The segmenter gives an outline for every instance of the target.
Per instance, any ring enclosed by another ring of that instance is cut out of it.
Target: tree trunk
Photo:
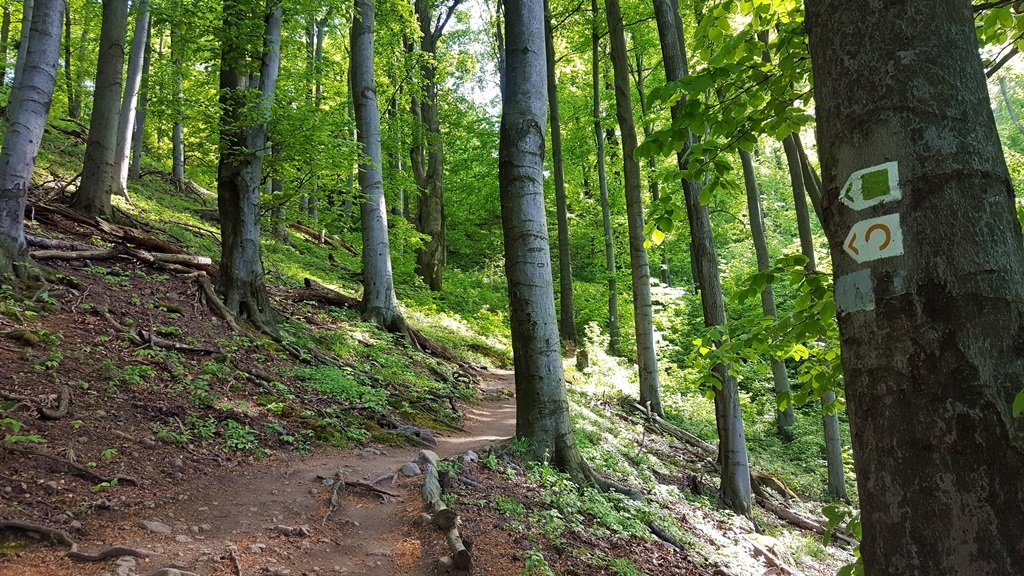
[[[176,27],[172,27],[170,37],[170,49],[173,66],[172,77],[172,107],[174,118],[172,134],[172,179],[180,185],[184,183],[185,179],[184,169],[185,165],[184,150],[184,129],[183,125],[184,117],[183,69],[181,55],[182,49],[180,32]]]
[[[737,513],[750,516],[751,512],[751,492],[749,466],[737,383],[728,366],[720,364],[714,367],[721,386],[715,392],[716,420],[719,438],[719,459],[721,463],[720,501]],[[685,180],[682,184],[690,229],[691,252],[693,257],[695,279],[699,286],[705,322],[709,327],[725,324],[726,316],[710,220],[707,207],[699,203],[700,184]],[[688,76],[681,20],[675,0],[655,0],[654,5],[667,80],[671,82]],[[673,119],[677,118],[684,103],[680,101],[672,110]],[[684,153],[677,156],[681,169],[685,167]]]
[[[1014,108],[1006,80],[1005,74],[1001,74],[998,79],[1000,94],[1003,100],[1006,109],[1009,116],[1020,133],[1024,136],[1024,124],[1022,124]]]
[[[822,200],[821,182],[818,173],[810,164],[808,157],[797,132],[793,132],[791,135],[796,143],[800,158],[801,165],[803,172],[803,178],[805,187],[819,222],[824,227]]]
[[[839,500],[848,500],[847,494],[837,411],[834,404],[836,399],[834,392],[829,391],[820,398],[827,469],[827,493],[833,498]],[[806,269],[810,272],[816,271],[816,261],[813,238],[807,201],[804,192],[805,188],[799,150],[795,139],[792,134],[782,140],[791,180],[801,248],[801,252],[807,259]]]
[[[142,81],[143,63],[147,43],[150,17],[147,0],[139,0],[136,6],[136,19],[124,90],[118,122],[117,149],[115,156],[118,178],[112,193],[121,196],[127,195],[127,187],[133,128],[135,128],[139,93]]]
[[[752,159],[750,153],[741,149],[739,153],[743,170],[751,232],[756,256],[758,272],[763,272],[769,269],[771,265],[765,233],[760,191],[757,183]],[[772,358],[770,362],[776,396],[776,406],[786,401],[784,410],[776,409],[776,425],[779,436],[786,442],[793,440],[794,409],[789,401],[790,387],[784,361]],[[777,313],[773,287],[769,282],[761,292],[762,310],[765,317],[775,318]]]
[[[351,31],[352,87],[358,141],[364,154],[359,171],[359,183],[364,199],[361,204],[363,284],[363,318],[389,331],[409,335],[398,306],[394,288],[388,235],[387,216],[381,169],[382,156],[379,112],[374,75],[374,0],[355,0],[356,9]]]
[[[555,59],[548,1],[544,0],[545,12],[546,70],[549,108],[550,112],[550,131],[555,189],[559,271],[559,330],[562,340],[573,348],[579,343],[575,322],[571,259],[569,241],[566,192],[561,142],[561,132],[557,88],[555,73]]]
[[[61,26],[65,0],[37,0],[39,4],[32,17],[30,42],[25,51],[24,72],[15,79],[7,106],[8,125],[0,152],[0,279],[12,276],[22,278],[27,277],[30,266],[23,222],[27,193],[31,180],[35,159],[43,135],[55,85],[60,48]]]
[[[543,174],[546,108],[546,89],[543,0],[506,0],[507,84],[502,106],[499,160],[499,176],[505,252],[505,266],[508,283],[515,370],[517,413],[517,436],[529,439],[533,459],[546,459],[553,465],[565,470],[578,480],[586,480],[588,471],[574,441],[563,378],[559,338],[557,329],[544,199]]]
[[[34,4],[33,0],[22,0],[23,5],[21,22],[20,35],[18,43],[18,52],[13,82],[17,82],[18,77],[23,71],[27,48],[30,44],[31,22]]]
[[[617,271],[615,256],[613,232],[611,218],[606,165],[606,146],[602,122],[600,72],[600,36],[597,23],[599,14],[597,0],[591,0],[591,8],[593,16],[592,29],[592,81],[593,103],[593,120],[596,144],[597,168],[604,235],[605,259],[608,288],[608,318],[607,327],[609,335],[609,353],[613,355],[618,353],[621,338],[618,317]]]
[[[127,0],[104,0],[99,52],[91,118],[80,186],[73,204],[76,209],[90,215],[110,218],[112,211],[110,193],[118,178],[116,153],[118,134],[118,120],[121,97],[122,74],[127,17]]]
[[[636,84],[640,107],[641,115],[645,120],[642,126],[645,138],[649,138],[653,131],[651,124],[647,119],[648,111],[647,98],[645,92],[645,83],[643,57],[642,52],[638,51],[635,56]],[[652,154],[647,160],[649,189],[652,205],[658,202],[660,197],[659,183],[656,177],[657,161]],[[661,260],[659,275],[660,282],[666,286],[671,286],[671,279],[667,247],[662,247],[659,251]]]
[[[75,59],[79,64],[73,68],[74,73],[75,101],[80,118],[81,114],[83,91],[83,87],[88,70],[82,64],[86,59],[87,49],[90,43],[90,32],[93,20],[92,11],[83,9],[81,12],[82,16],[81,21],[81,30],[75,52]]]
[[[3,8],[2,23],[0,26],[0,61],[3,67],[0,71],[0,88],[5,85],[7,71],[9,62],[8,59],[8,53],[10,37],[11,11],[10,0],[5,0]]]
[[[866,574],[969,574],[979,576],[1018,574],[1024,564],[1024,418],[1013,418],[1011,406],[1024,381],[1021,328],[1024,323],[1024,244],[1015,211],[1013,190],[999,142],[978,49],[970,3],[960,0],[878,3],[870,10],[839,0],[809,0],[806,6],[806,23],[814,65],[815,102],[825,194],[824,217],[832,255],[845,382],[863,524],[861,554]]]
[[[64,13],[64,62],[65,82],[67,94],[68,110],[68,115],[70,119],[75,119],[79,118],[81,111],[81,106],[80,89],[76,84],[76,79],[73,73],[71,40],[72,36],[72,20],[70,6],[66,6]],[[9,14],[5,15],[7,25],[9,25]],[[2,41],[6,44],[6,38]]]
[[[653,310],[650,289],[650,275],[647,251],[645,247],[644,221],[639,162],[634,154],[638,144],[633,116],[626,43],[618,0],[605,0],[615,84],[616,109],[620,131],[623,156],[623,168],[628,226],[633,300],[640,389],[640,403],[650,408],[651,412],[663,418],[664,412],[661,405],[657,362],[653,329]]]
[[[266,143],[266,124],[259,121],[253,126],[250,113],[246,114],[247,93],[254,89],[248,86],[248,52],[253,49],[240,43],[224,42],[222,46],[220,78],[220,102],[222,111],[218,173],[218,206],[220,214],[222,245],[219,290],[229,311],[250,320],[262,331],[272,334],[277,333],[275,316],[267,297],[260,247],[260,217],[259,202],[262,172],[262,156]],[[260,106],[263,120],[269,117],[280,59],[281,5],[275,2],[267,14],[260,78]],[[247,0],[228,0],[223,7],[223,29],[226,35],[242,27],[254,12],[264,12],[263,7]]]
[[[330,21],[333,9],[329,7],[326,15],[321,18],[316,20],[316,39],[313,56],[314,68],[314,86],[313,90],[314,100],[314,108],[319,109],[322,103],[322,65],[324,46],[324,41],[327,25]]]
[[[151,60],[151,36],[152,28],[148,27],[142,67],[142,84],[140,90],[136,118],[132,132],[131,157],[128,174],[129,179],[136,180],[140,178],[142,158],[145,136],[145,125],[147,109],[149,88],[149,72]]]

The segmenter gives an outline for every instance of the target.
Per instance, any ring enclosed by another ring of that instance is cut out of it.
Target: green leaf
[[[651,239],[654,245],[660,246],[665,238],[665,233],[660,230],[659,228],[655,228],[651,234]]]
[[[1013,417],[1017,417],[1024,413],[1024,388],[1016,395],[1012,407],[1012,413]]]

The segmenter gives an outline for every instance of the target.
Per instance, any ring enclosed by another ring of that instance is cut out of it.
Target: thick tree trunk
[[[722,386],[715,391],[716,420],[719,438],[719,459],[721,463],[720,501],[738,514],[751,515],[751,492],[749,466],[737,383],[728,366],[719,364],[713,368]],[[683,181],[683,188],[690,230],[695,279],[699,286],[705,322],[709,327],[726,323],[724,300],[719,276],[717,259],[708,211],[699,201],[700,186],[697,182]],[[682,26],[675,0],[655,0],[654,5],[666,74],[668,81],[680,80],[688,75]],[[673,118],[677,117],[684,102],[679,102],[672,110]],[[684,156],[680,152],[678,159],[681,168],[685,168]]]
[[[997,134],[976,39],[971,4],[963,0],[875,3],[869,11],[840,0],[808,0],[806,7],[825,194],[824,217],[833,262],[844,374],[863,524],[861,554],[866,574],[969,574],[976,576],[1019,574],[1024,562],[1024,418],[1013,418],[1011,406],[1024,381],[1021,335],[1024,322],[1024,248],[1010,180]]]
[[[615,84],[616,109],[620,130],[623,155],[623,168],[628,226],[633,299],[641,404],[649,407],[653,414],[663,417],[664,413],[661,404],[657,362],[653,329],[653,309],[650,290],[650,273],[647,252],[645,246],[644,222],[640,167],[634,152],[638,144],[633,116],[631,89],[629,78],[627,50],[620,8],[617,0],[605,0]]]
[[[63,0],[37,0],[38,4],[31,21],[30,45],[25,50],[24,72],[15,79],[7,106],[8,125],[0,152],[0,280],[5,277],[27,277],[30,265],[23,223],[27,192],[30,185],[35,160],[45,127],[55,84],[59,56],[62,18],[65,5]]]
[[[244,112],[250,89],[248,85],[248,47],[237,43],[225,42],[222,46],[220,78],[220,102],[222,111],[218,173],[218,206],[220,214],[222,245],[219,290],[229,311],[250,320],[263,332],[277,334],[275,315],[267,298],[260,246],[260,193],[262,174],[262,156],[266,143],[266,123],[260,122],[254,125]],[[275,2],[267,14],[263,46],[263,59],[260,71],[261,84],[259,97],[264,121],[269,116],[280,58],[281,5]],[[223,7],[223,29],[226,35],[242,27],[254,12],[264,12],[263,6],[248,0],[228,0]]]
[[[360,164],[359,183],[364,199],[361,204],[363,284],[363,317],[389,331],[408,335],[408,331],[399,309],[394,287],[388,235],[387,216],[381,169],[382,154],[379,111],[374,74],[374,0],[355,0],[356,14],[353,20],[351,38],[352,89],[358,142],[363,151],[365,160]]]
[[[72,33],[72,19],[70,6],[66,6],[64,13],[64,63],[65,83],[67,95],[68,111],[68,117],[72,119],[76,119],[80,117],[81,109],[80,89],[76,84],[76,79],[73,72],[72,59],[72,47],[71,43]],[[9,25],[9,15],[7,15],[7,21]],[[6,38],[2,41],[6,44]]]
[[[559,271],[559,332],[562,339],[574,348],[579,342],[575,322],[571,259],[570,253],[566,195],[561,140],[561,132],[557,88],[555,73],[555,59],[548,1],[544,0],[545,17],[546,70],[548,89],[548,99],[550,119],[550,132],[555,189]]]
[[[848,500],[847,494],[837,411],[834,404],[836,397],[833,391],[829,391],[820,398],[827,469],[827,492],[833,499]],[[809,212],[806,197],[799,148],[792,134],[782,140],[791,179],[801,252],[807,259],[806,269],[810,272],[816,271],[816,260]]]
[[[574,440],[564,384],[553,294],[553,286],[545,212],[543,174],[546,111],[546,89],[543,0],[506,0],[507,84],[503,100],[499,160],[499,176],[505,251],[505,266],[508,282],[515,370],[517,411],[517,435],[529,439],[533,458],[546,459],[578,480],[588,480],[588,471]]]
[[[135,181],[140,178],[142,158],[145,136],[145,125],[148,101],[149,85],[149,72],[151,61],[151,39],[152,27],[148,27],[145,45],[142,68],[142,84],[140,89],[136,117],[132,131],[131,150],[131,159],[128,172],[128,178]]]
[[[172,133],[172,179],[180,185],[184,183],[185,179],[184,169],[185,165],[184,150],[184,115],[183,72],[181,55],[182,49],[180,32],[176,27],[172,27],[170,37],[170,49],[173,66],[172,75],[172,107],[174,118]]]
[[[757,183],[751,154],[741,149],[739,153],[741,159],[746,191],[750,225],[756,257],[758,272],[764,272],[771,267],[770,258],[765,233],[760,191]],[[789,401],[790,387],[784,361],[772,358],[770,362],[776,396],[776,406],[786,399],[785,409],[776,410],[776,427],[781,438],[786,441],[793,440],[794,409]],[[777,312],[772,284],[767,284],[761,293],[762,310],[765,317],[774,318]]]
[[[6,80],[6,76],[9,62],[8,57],[8,53],[10,37],[11,15],[11,11],[10,0],[5,0],[3,7],[2,22],[0,25],[0,64],[2,64],[2,69],[0,69],[0,87],[4,87]]]
[[[23,71],[27,48],[30,44],[31,22],[33,12],[34,4],[33,0],[22,0],[22,14],[17,59],[15,66],[14,78],[12,82],[17,82],[18,77]]]
[[[104,0],[99,52],[91,118],[80,187],[73,205],[78,210],[93,216],[110,217],[112,210],[110,193],[118,178],[116,153],[118,134],[118,120],[121,98],[122,74],[127,17],[127,0]]]
[[[147,43],[150,17],[147,0],[139,0],[136,6],[136,16],[134,34],[130,52],[124,90],[118,122],[117,149],[115,155],[117,178],[111,194],[122,196],[127,195],[127,187],[132,138],[132,133],[136,123],[138,99],[142,81],[143,63]]]
[[[616,265],[606,166],[606,146],[602,120],[601,98],[600,37],[597,23],[599,15],[597,0],[590,0],[593,17],[591,38],[592,64],[592,78],[593,122],[595,135],[599,189],[604,236],[605,260],[608,289],[608,315],[607,328],[609,336],[609,354],[618,354],[621,337],[618,316],[617,268]]]

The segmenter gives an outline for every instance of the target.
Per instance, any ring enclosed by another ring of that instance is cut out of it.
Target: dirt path
[[[372,481],[394,472],[417,457],[419,448],[374,447],[357,450],[319,450],[308,456],[282,455],[261,465],[240,469],[226,468],[204,478],[191,480],[186,472],[171,504],[145,503],[138,512],[112,513],[101,522],[106,527],[94,528],[88,538],[80,538],[80,548],[90,551],[110,545],[124,545],[156,551],[156,556],[142,560],[124,559],[94,564],[73,564],[57,552],[19,559],[18,565],[0,565],[0,575],[89,574],[148,575],[160,568],[172,567],[202,575],[263,576],[313,574],[346,574],[370,576],[432,574],[433,559],[421,558],[419,537],[408,521],[422,510],[418,492],[423,477],[386,480],[377,485],[399,496],[382,498],[360,487],[347,487],[337,510],[324,522],[332,488],[323,481],[339,473],[347,480]],[[442,458],[484,448],[515,433],[515,400],[501,395],[501,389],[514,389],[511,372],[491,371],[483,384],[482,397],[495,399],[465,406],[465,432],[437,436],[436,451]],[[308,527],[309,535],[283,536],[273,529],[278,526]],[[159,522],[170,530],[157,533],[141,526],[142,521]]]

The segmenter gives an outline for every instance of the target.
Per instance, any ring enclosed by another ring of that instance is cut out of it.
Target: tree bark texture
[[[561,130],[555,69],[555,57],[551,27],[549,2],[545,0],[545,27],[546,65],[551,144],[556,204],[556,216],[558,247],[559,277],[559,330],[562,340],[574,347],[579,343],[575,322],[571,258],[569,240],[567,205],[561,138]]]
[[[110,217],[112,211],[110,192],[118,176],[116,154],[123,68],[125,39],[128,12],[126,0],[104,0],[99,52],[91,118],[80,187],[73,204],[76,209],[92,216]]]
[[[131,148],[132,134],[136,121],[139,94],[142,82],[143,64],[148,36],[150,17],[147,0],[139,0],[136,6],[136,16],[133,39],[130,51],[124,90],[118,122],[117,149],[115,157],[118,178],[115,182],[111,193],[120,196],[126,196]]]
[[[517,435],[529,439],[534,458],[546,459],[579,479],[584,477],[586,467],[575,443],[564,384],[553,294],[553,286],[544,200],[543,171],[546,114],[547,110],[544,38],[544,17],[543,0],[505,0],[507,90],[502,105],[499,156],[499,176],[505,251],[505,266],[508,283],[516,385]]]
[[[661,418],[665,415],[661,405],[656,352],[654,343],[653,322],[653,309],[650,290],[650,273],[647,252],[645,246],[644,221],[639,160],[634,155],[638,145],[633,114],[628,58],[622,19],[618,0],[605,0],[606,13],[609,29],[614,77],[617,114],[621,137],[630,255],[632,287],[640,389],[640,402]]]
[[[988,576],[1018,574],[1024,564],[1024,419],[1012,417],[1011,404],[1024,384],[1024,248],[1011,183],[999,143],[976,39],[971,4],[964,0],[848,3],[835,0],[809,0],[806,4],[824,190],[824,217],[834,268],[844,373],[863,523],[862,556],[866,574],[966,574]],[[902,250],[883,250],[874,243],[887,237],[853,238],[856,223],[883,216],[902,233]],[[872,205],[841,199],[846,182],[859,179],[861,192],[888,192]],[[868,178],[883,164],[898,186]],[[856,262],[852,248],[874,249],[882,256]]]
[[[407,334],[407,330],[399,310],[394,288],[388,235],[387,214],[381,169],[382,155],[379,111],[374,74],[374,23],[375,13],[374,0],[357,0],[351,35],[352,79],[357,138],[364,154],[359,170],[359,182],[364,199],[361,205],[363,284],[363,317],[391,332]]]
[[[149,87],[149,74],[152,48],[151,43],[152,27],[150,26],[147,31],[142,67],[142,83],[140,89],[136,117],[132,131],[131,148],[131,158],[127,177],[132,180],[138,180],[140,176],[143,150],[145,139],[145,124],[147,111]]]
[[[260,248],[260,214],[259,205],[262,174],[262,156],[266,143],[266,124],[262,122],[252,123],[252,113],[245,110],[248,91],[256,89],[248,86],[248,55],[253,49],[240,41],[224,41],[222,45],[220,80],[220,102],[222,111],[218,171],[218,198],[222,243],[219,290],[229,311],[250,320],[262,331],[276,335],[276,319],[267,296]],[[278,3],[268,11],[262,45],[261,81],[259,103],[264,118],[268,117],[280,56],[281,7]],[[245,26],[254,12],[264,13],[263,6],[249,0],[226,0],[223,6],[223,29],[226,37]]]
[[[24,69],[13,84],[7,107],[8,125],[0,152],[0,277],[27,276],[29,262],[23,222],[27,191],[30,184],[35,160],[45,128],[57,75],[64,0],[38,0],[38,9],[34,11],[31,24],[31,44],[26,47]]]
[[[599,13],[597,0],[591,0],[591,8],[593,16],[592,33],[592,81],[593,103],[593,120],[595,136],[597,161],[597,169],[604,235],[605,261],[608,286],[608,319],[607,328],[609,336],[609,353],[613,355],[619,353],[620,333],[618,312],[617,271],[608,187],[606,163],[606,144],[602,120],[601,98],[600,35],[597,25]]]
[[[752,493],[744,430],[737,383],[728,366],[720,364],[714,367],[721,386],[715,392],[716,420],[719,438],[719,459],[721,463],[720,501],[739,514],[750,515]],[[709,326],[723,325],[726,321],[724,302],[708,208],[699,202],[700,184],[690,181],[682,181],[690,231],[691,251],[693,258],[694,277],[700,289],[705,324]],[[688,75],[684,40],[678,6],[674,0],[654,0],[654,6],[666,75],[669,81],[679,80]],[[677,117],[684,102],[679,102],[672,110],[673,118]],[[684,154],[680,153],[677,158],[681,168],[685,168]]]
[[[12,82],[16,82],[18,77],[23,71],[27,48],[30,42],[31,25],[31,21],[33,13],[34,4],[33,0],[22,0],[22,11],[20,33],[18,44],[18,52],[14,75]]]
[[[172,27],[170,35],[170,49],[173,66],[172,73],[172,90],[174,122],[172,132],[172,179],[179,184],[184,182],[185,178],[184,169],[185,165],[184,150],[184,105],[183,80],[181,34],[178,28]]]
[[[760,191],[757,183],[751,153],[741,149],[739,153],[744,177],[750,225],[757,263],[758,272],[764,272],[771,267],[769,251],[766,239]],[[770,362],[776,397],[776,406],[789,397],[790,387],[784,361],[772,358]],[[787,442],[793,439],[792,427],[795,419],[793,406],[788,400],[783,410],[776,409],[776,426],[779,436]],[[775,318],[777,313],[773,287],[769,282],[761,292],[762,311],[765,317]]]

